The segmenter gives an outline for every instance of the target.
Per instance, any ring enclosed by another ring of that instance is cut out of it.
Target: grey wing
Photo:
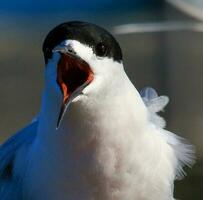
[[[27,158],[26,157],[30,145],[33,141],[35,139],[38,122],[36,119],[34,122],[33,122],[25,128],[17,133],[6,141],[5,143],[0,146],[0,199],[3,200],[22,200],[22,182],[24,173],[26,169]]]
[[[176,175],[176,179],[182,179],[186,173],[184,171],[184,166],[188,166],[191,167],[195,162],[195,150],[194,146],[190,144],[183,138],[171,132],[164,129],[166,125],[166,123],[164,119],[158,115],[158,112],[162,111],[168,103],[170,99],[166,96],[158,96],[157,92],[152,88],[151,87],[147,87],[143,89],[142,89],[140,93],[141,96],[148,110],[149,114],[149,119],[159,130],[158,132],[173,149],[176,156],[177,162],[176,167],[175,165]]]

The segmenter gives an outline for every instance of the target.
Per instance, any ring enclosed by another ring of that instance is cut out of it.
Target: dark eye
[[[101,57],[106,55],[107,51],[107,47],[102,43],[101,42],[97,44],[96,49],[96,54]]]

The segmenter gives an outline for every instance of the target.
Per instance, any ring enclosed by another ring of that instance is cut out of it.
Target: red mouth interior
[[[93,73],[89,66],[86,62],[83,61],[73,57],[67,54],[62,54],[61,58],[58,64],[57,73],[57,81],[63,93],[64,98],[63,99],[64,103],[76,89],[85,83],[90,83],[93,79]]]

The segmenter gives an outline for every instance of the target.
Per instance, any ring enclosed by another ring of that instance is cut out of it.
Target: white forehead
[[[78,55],[84,60],[90,60],[94,58],[95,57],[97,56],[94,53],[92,48],[91,47],[76,40],[65,40],[61,43],[66,46],[70,45],[74,50],[77,54]]]

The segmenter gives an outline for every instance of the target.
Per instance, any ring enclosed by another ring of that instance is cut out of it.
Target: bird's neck
[[[138,93],[130,81],[126,81],[127,83],[122,85],[120,89],[122,94],[115,95],[115,93],[111,94],[110,92],[100,99],[96,96],[85,100],[81,102],[71,103],[60,127],[57,131],[56,126],[61,104],[61,99],[51,96],[51,91],[47,90],[45,91],[42,104],[41,114],[38,133],[44,142],[55,143],[59,143],[56,145],[72,145],[75,147],[81,148],[89,145],[96,139],[108,136],[116,137],[116,134],[124,134],[129,131],[131,131],[138,134],[142,132],[141,130],[147,120],[147,111]]]

